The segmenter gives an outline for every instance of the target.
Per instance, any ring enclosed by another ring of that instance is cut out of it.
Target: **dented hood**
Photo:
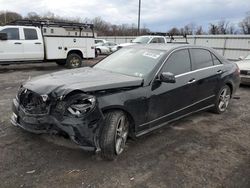
[[[143,80],[142,78],[124,75],[122,74],[111,72],[95,68],[85,67],[77,69],[61,71],[36,77],[26,82],[23,86],[28,89],[33,91],[39,94],[48,94],[54,92],[59,95],[63,95],[73,90],[81,90],[85,92],[95,91],[102,90],[118,88],[126,87],[139,86],[142,84]]]

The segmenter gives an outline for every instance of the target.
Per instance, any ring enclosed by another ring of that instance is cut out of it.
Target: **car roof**
[[[130,48],[146,49],[155,50],[169,51],[174,49],[181,48],[197,48],[208,49],[212,49],[204,46],[190,45],[191,44],[176,43],[155,43],[153,44],[142,44],[127,46]]]

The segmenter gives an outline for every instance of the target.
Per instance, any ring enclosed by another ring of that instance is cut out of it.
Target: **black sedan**
[[[100,151],[104,158],[111,160],[122,153],[128,137],[138,137],[161,127],[173,121],[202,110],[211,110],[217,113],[225,112],[233,95],[240,84],[239,70],[237,65],[226,60],[211,48],[177,44],[151,44],[126,47],[107,57],[92,67],[62,71],[34,78],[28,81],[21,86],[16,97],[13,101],[13,114],[10,120],[13,124],[33,133],[53,133],[66,135],[82,148],[87,150]]]

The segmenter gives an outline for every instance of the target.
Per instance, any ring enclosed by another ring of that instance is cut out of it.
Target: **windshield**
[[[150,37],[140,36],[142,37],[138,37],[131,42],[133,43],[137,43],[144,44],[148,43],[148,42],[150,39]]]
[[[143,78],[150,73],[159,62],[164,54],[164,51],[158,50],[141,49],[131,48],[124,48],[112,54],[104,59],[94,66],[94,68],[98,68],[109,71],[123,74],[132,76],[141,77]]]
[[[246,60],[250,60],[250,55],[249,55],[245,57]]]

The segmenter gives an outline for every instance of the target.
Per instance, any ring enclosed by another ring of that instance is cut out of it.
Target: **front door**
[[[20,33],[19,29],[14,27],[9,27],[11,28],[6,28],[0,31],[2,33],[7,33],[7,40],[0,40],[0,60],[1,62],[8,61],[19,61],[24,59],[23,52],[23,43],[21,39],[20,41]]]
[[[191,71],[191,67],[190,54],[187,48],[173,52],[167,61],[160,72],[170,72],[176,75],[176,83],[166,83],[155,81],[152,87],[152,95],[150,100],[149,111],[149,119],[151,128],[157,127],[162,124],[168,121],[176,118],[189,112],[191,106],[194,101],[194,96],[196,92],[196,88],[195,79]]]

